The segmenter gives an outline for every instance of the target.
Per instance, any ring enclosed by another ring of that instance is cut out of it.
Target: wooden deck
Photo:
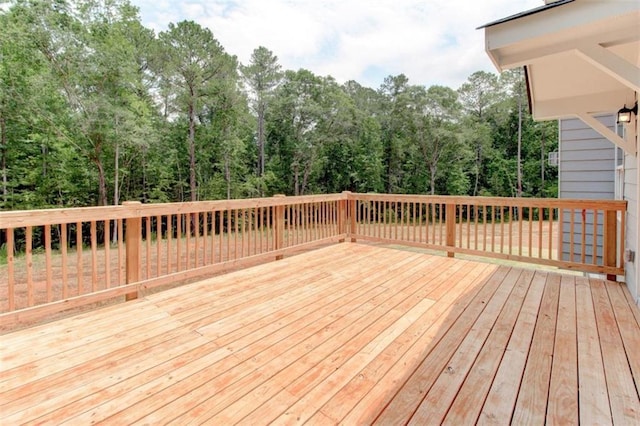
[[[112,424],[233,424],[297,423],[324,424],[468,424],[472,423],[523,424],[640,424],[640,314],[624,287],[615,283],[358,244],[344,243],[145,297],[144,298],[1,336],[0,424],[88,424],[102,421]]]

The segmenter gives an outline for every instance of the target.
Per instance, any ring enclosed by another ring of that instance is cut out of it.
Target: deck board
[[[640,315],[624,287],[615,283],[553,273],[430,255],[417,251],[344,243],[143,297],[135,301],[98,310],[0,336],[0,423],[5,424],[37,423],[78,424],[105,422],[112,424],[267,424],[380,424],[559,423],[638,423],[640,410],[638,387],[640,368]]]
[[[443,421],[444,424],[454,425],[471,424],[476,422],[499,366],[526,296],[529,290],[533,276],[533,271],[525,270],[520,276],[513,290],[487,340],[470,370],[461,389],[460,389],[447,414]]]
[[[578,412],[578,396],[573,390],[578,388],[577,340],[576,329],[575,278],[568,276],[563,276],[560,291],[556,335],[549,390],[549,402],[546,419],[547,424],[577,424],[579,419]]]

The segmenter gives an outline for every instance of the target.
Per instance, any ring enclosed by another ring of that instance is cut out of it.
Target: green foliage
[[[210,30],[190,21],[169,24],[168,30],[157,35],[141,24],[137,8],[125,0],[13,0],[0,13],[0,210],[115,203],[130,199],[153,202],[270,196],[279,193],[292,195],[341,191],[515,196],[518,192],[518,133],[521,137],[522,196],[557,196],[557,169],[546,165],[547,152],[557,150],[557,124],[535,122],[523,106],[523,74],[517,70],[497,75],[485,72],[474,72],[458,90],[440,86],[425,87],[412,84],[405,75],[389,76],[377,90],[350,81],[340,86],[331,76],[321,77],[307,70],[282,70],[274,53],[262,46],[255,49],[248,65],[242,65],[222,47]]]

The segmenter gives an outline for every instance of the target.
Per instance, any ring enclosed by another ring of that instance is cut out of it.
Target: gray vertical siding
[[[635,156],[625,155],[625,173],[624,196],[627,201],[626,236],[625,247],[636,252],[635,262],[629,262],[625,264],[625,280],[630,291],[636,302],[640,305],[640,282],[638,282],[638,269],[640,261],[640,247],[638,223],[639,222],[638,201],[638,182],[640,177],[638,167],[639,158]]]
[[[615,145],[579,119],[562,119],[559,126],[560,136],[559,174],[559,198],[588,199],[615,199]],[[587,245],[585,256],[585,261],[591,263],[594,255],[592,247],[593,235],[593,222],[594,218],[592,214],[585,214],[581,211],[564,211],[563,216],[563,234],[562,259],[580,261],[582,253],[574,251],[572,259],[569,248],[570,243],[569,232],[573,216],[575,242],[581,241],[583,222],[585,222],[585,238]],[[596,256],[600,261],[602,254],[602,233],[603,217],[600,213],[597,218],[597,251]],[[613,130],[615,126],[615,115],[605,115],[596,118],[601,122]]]

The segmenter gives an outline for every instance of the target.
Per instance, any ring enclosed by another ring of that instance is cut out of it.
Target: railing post
[[[343,198],[338,202],[338,233],[342,235],[348,235],[346,224],[347,224],[347,219],[348,215],[347,211],[349,194],[352,192],[348,191],[343,191],[342,194]],[[343,238],[338,241],[343,242],[346,240]]]
[[[126,284],[130,284],[138,282],[140,277],[141,259],[141,226],[142,220],[140,216],[126,218],[125,226],[126,274]],[[133,211],[142,204],[137,201],[123,202],[123,206],[129,207]],[[138,290],[125,295],[125,300],[130,301],[138,298]]]
[[[605,215],[604,242],[604,257],[605,266],[610,267],[617,267],[617,211],[613,210],[606,210]],[[616,281],[617,277],[613,274],[607,274],[607,280]]]
[[[357,212],[356,208],[357,204],[357,200],[354,198],[349,196],[350,194],[347,197],[348,209],[350,221],[350,229],[348,234],[352,243],[356,243],[357,225]]]
[[[280,204],[275,206],[274,217],[274,233],[275,231],[274,240],[275,250],[279,250],[284,248],[284,231],[285,227],[284,225],[285,219],[284,204]],[[278,194],[273,196],[276,198],[284,198],[287,197],[283,194]],[[276,255],[276,260],[281,260],[284,256],[281,254]]]
[[[456,205],[452,203],[447,203],[446,206],[445,218],[446,230],[446,245],[449,247],[453,247],[455,244],[455,234],[456,216],[455,212],[456,208]],[[447,251],[447,257],[454,257],[455,252],[451,251]]]

